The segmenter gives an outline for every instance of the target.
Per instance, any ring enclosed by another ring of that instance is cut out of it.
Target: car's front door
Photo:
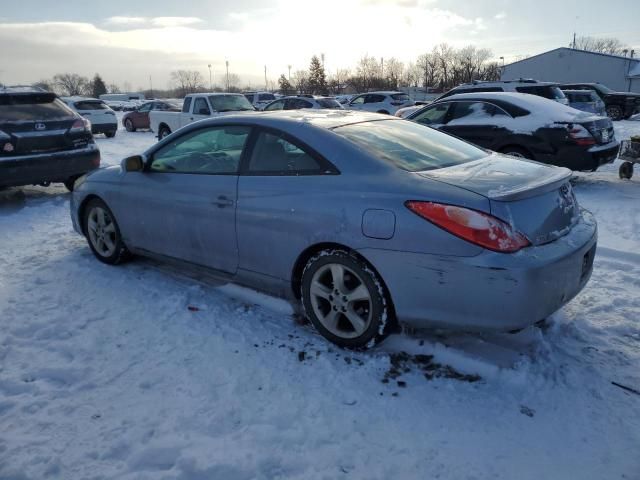
[[[152,101],[147,103],[142,105],[139,109],[135,111],[130,114],[133,120],[134,126],[136,128],[149,128],[149,113],[153,105]]]
[[[448,113],[452,102],[442,102],[430,106],[420,111],[415,116],[411,117],[411,121],[437,129],[441,129],[448,119]]]
[[[363,110],[366,97],[365,93],[356,97],[349,102],[348,107],[349,109],[358,110]]]
[[[129,172],[125,174],[118,197],[119,211],[126,213],[118,217],[125,242],[129,242],[133,247],[231,273],[236,271],[238,263],[238,253],[235,223],[239,163],[252,128],[244,126],[205,127],[183,134],[152,154],[143,172]]]

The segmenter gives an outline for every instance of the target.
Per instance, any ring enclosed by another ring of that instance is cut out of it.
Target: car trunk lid
[[[511,158],[503,155],[495,154],[484,159],[455,166],[421,173],[422,176],[453,185],[484,196],[490,200],[491,214],[508,223],[516,230],[524,234],[533,245],[539,245],[553,241],[569,232],[578,219],[579,209],[570,182],[571,172],[567,169],[547,166],[534,162]]]
[[[0,145],[0,152],[3,154],[17,155],[31,153],[43,153],[68,149],[73,148],[74,144],[68,133],[76,118],[72,117],[67,120],[48,121],[44,122],[33,121],[11,122],[5,122],[0,125],[0,130],[6,134],[9,138],[3,141],[3,145]]]

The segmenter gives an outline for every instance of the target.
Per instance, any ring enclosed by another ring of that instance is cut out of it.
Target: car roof
[[[358,95],[371,94],[380,94],[387,95],[398,94],[402,94],[406,92],[396,91],[372,91],[370,92],[364,92],[360,94],[356,94]]]
[[[103,102],[105,101],[97,98],[82,96],[71,96],[69,97],[61,97],[62,100],[67,101],[93,101],[105,103]]]
[[[591,90],[579,90],[567,89],[562,91],[565,93],[574,94],[580,94],[597,95],[595,91]]]
[[[331,129],[346,125],[371,121],[389,120],[394,121],[404,121],[396,117],[375,113],[346,110],[305,109],[301,110],[284,110],[256,112],[237,114],[231,114],[203,120],[196,123],[201,126],[208,124],[219,124],[229,122],[279,128],[293,127],[297,128],[306,125],[310,125],[325,129]]]
[[[9,94],[13,95],[18,94],[25,94],[23,95],[36,94],[51,93],[42,88],[38,87],[30,86],[26,85],[8,86],[4,86],[0,85],[0,94]]]

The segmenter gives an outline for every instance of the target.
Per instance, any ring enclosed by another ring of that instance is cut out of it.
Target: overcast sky
[[[155,88],[167,88],[170,71],[181,68],[199,70],[208,82],[208,64],[212,64],[214,83],[221,83],[225,60],[229,60],[231,72],[256,85],[263,79],[266,63],[268,78],[274,80],[292,64],[292,71],[308,67],[310,55],[324,53],[329,74],[337,68],[353,67],[363,54],[388,58],[393,56],[407,63],[442,41],[457,46],[470,44],[491,49],[496,59],[502,55],[508,61],[520,55],[530,55],[569,44],[574,31],[579,35],[615,36],[640,53],[640,0],[518,0],[296,0],[118,0],[100,1],[0,0],[0,82],[10,84],[34,82],[61,72],[76,72],[89,77],[98,71],[108,83],[128,84],[133,88],[148,87],[150,75]]]

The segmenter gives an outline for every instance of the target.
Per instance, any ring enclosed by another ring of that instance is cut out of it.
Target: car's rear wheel
[[[377,275],[365,262],[343,250],[325,250],[310,258],[303,271],[301,286],[301,294],[305,313],[319,333],[332,342],[344,348],[362,348],[371,347],[387,333],[390,319],[390,308],[385,287]]]
[[[380,110],[376,113],[385,114],[387,114],[388,116],[389,112],[385,110]]]
[[[69,192],[73,192],[75,183],[76,179],[77,181],[78,176],[68,178],[66,181],[63,182],[65,186]]]
[[[126,131],[131,132],[135,132],[136,130],[131,119],[126,119],[124,123],[124,124]]]
[[[532,155],[526,150],[520,147],[516,146],[506,146],[501,151],[503,154],[518,158],[533,159]]]
[[[172,133],[171,132],[169,128],[165,126],[162,126],[159,130],[158,137],[160,141]]]
[[[116,133],[116,130],[111,131],[105,132],[105,136],[108,138],[112,138],[115,137]]]
[[[618,121],[616,120],[621,120],[623,117],[623,112],[621,107],[617,105],[611,105],[606,107],[606,111],[607,115],[608,116],[613,120]]]
[[[127,249],[122,240],[118,225],[113,214],[104,202],[99,199],[95,198],[90,200],[84,211],[84,229],[90,248],[96,257],[102,262],[113,265],[120,263],[127,258],[129,254]]]

